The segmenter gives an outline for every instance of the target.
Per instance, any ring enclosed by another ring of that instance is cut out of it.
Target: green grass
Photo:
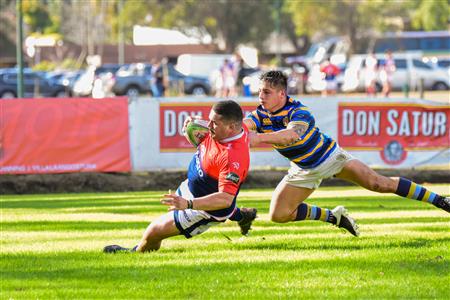
[[[339,188],[320,189],[335,196],[315,196],[307,202],[330,208],[343,203],[360,224],[361,237],[355,238],[328,224],[310,221],[281,224],[269,222],[267,216],[271,190],[243,190],[239,198],[238,205],[258,208],[259,216],[249,237],[241,237],[237,225],[231,221],[217,226],[200,236],[187,240],[183,236],[164,240],[162,249],[156,253],[106,255],[101,252],[104,245],[115,243],[127,246],[135,245],[149,222],[166,211],[166,207],[159,204],[159,197],[163,192],[99,194],[76,194],[1,196],[1,258],[1,299],[312,299],[450,299],[450,219],[448,214],[429,205],[388,195],[351,196],[357,189]]]

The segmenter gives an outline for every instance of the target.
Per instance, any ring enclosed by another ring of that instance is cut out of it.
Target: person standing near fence
[[[390,94],[392,89],[392,77],[396,70],[395,61],[392,53],[389,49],[386,53],[385,60],[380,74],[380,78],[383,84],[383,88],[382,92],[385,97],[389,97]]]

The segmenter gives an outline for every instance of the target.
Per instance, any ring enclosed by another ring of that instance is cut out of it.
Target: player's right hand
[[[193,116],[195,117],[188,116],[185,120],[183,124],[182,132],[184,133],[186,130],[186,128],[190,122],[191,122],[195,119],[201,119],[201,117],[199,116]]]

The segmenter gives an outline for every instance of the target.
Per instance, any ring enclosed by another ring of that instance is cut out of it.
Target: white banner
[[[450,106],[435,102],[413,99],[370,99],[318,98],[306,97],[299,100],[309,107],[316,120],[316,125],[325,133],[336,139],[341,146],[362,161],[373,167],[391,168],[434,167],[450,166],[450,132],[449,128]],[[214,98],[163,98],[158,102],[153,98],[139,98],[129,103],[130,119],[130,137],[133,171],[146,171],[164,169],[186,169],[194,151],[184,139],[180,129],[185,118],[191,115],[199,115],[207,119],[210,107],[218,100]],[[251,168],[286,167],[290,164],[284,157],[269,148],[252,149],[251,158]],[[256,98],[241,98],[237,100],[247,112],[259,105]]]

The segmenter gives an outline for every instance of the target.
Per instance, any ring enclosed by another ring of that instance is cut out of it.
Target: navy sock
[[[319,220],[324,222],[328,222],[334,224],[336,223],[336,219],[332,213],[331,210],[324,208],[316,207],[318,206],[309,205],[305,203],[301,203],[298,207],[297,209],[297,213],[295,221],[308,220],[306,219],[313,220]]]
[[[230,220],[239,222],[243,217],[239,208],[236,207],[236,208],[232,216],[228,218],[230,219]]]
[[[438,201],[440,196],[428,190],[422,186],[404,178],[400,178],[399,183],[397,189],[395,193],[400,196],[415,200],[429,203],[434,204]]]

